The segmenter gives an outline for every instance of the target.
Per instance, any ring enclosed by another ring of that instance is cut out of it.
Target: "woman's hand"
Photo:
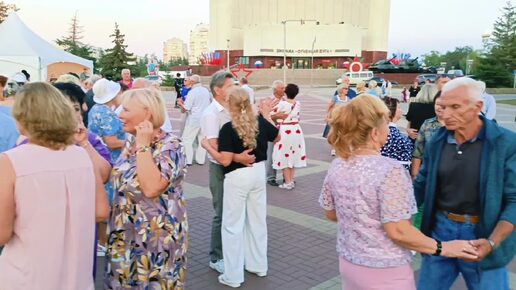
[[[151,122],[147,120],[146,120],[142,122],[137,126],[136,127],[136,144],[137,148],[145,147],[150,145],[152,143],[153,135],[153,130],[154,132],[153,126]]]
[[[456,241],[442,242],[442,250],[441,255],[447,257],[452,258],[456,258],[469,260],[473,260],[478,258],[478,252],[477,248],[471,245],[469,241],[455,240]]]
[[[85,128],[84,123],[81,122],[78,127],[76,131],[74,136],[75,140],[75,144],[82,146],[87,142],[88,142],[88,131],[86,127]]]

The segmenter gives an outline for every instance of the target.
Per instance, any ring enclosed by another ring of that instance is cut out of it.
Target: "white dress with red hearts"
[[[279,131],[281,135],[281,140],[274,144],[273,159],[273,168],[279,170],[286,168],[293,168],[306,167],[307,163],[306,150],[304,136],[299,122],[300,118],[300,102],[290,103],[286,101],[281,101],[275,109],[275,111],[289,114],[289,116],[278,124]]]

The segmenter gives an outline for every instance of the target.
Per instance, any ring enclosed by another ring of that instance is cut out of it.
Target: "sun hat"
[[[94,94],[93,100],[98,104],[104,104],[110,101],[115,98],[121,89],[120,84],[103,78],[99,80],[94,84],[92,89]]]

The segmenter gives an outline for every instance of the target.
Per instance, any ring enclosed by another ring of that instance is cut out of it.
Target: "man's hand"
[[[407,132],[409,137],[414,140],[415,139],[417,138],[418,134],[418,130],[409,128],[408,127]]]
[[[491,245],[487,239],[480,239],[476,240],[473,240],[469,241],[470,244],[478,250],[476,250],[478,258],[469,261],[474,262],[480,262],[492,253],[493,249]]]
[[[263,116],[266,118],[269,116],[274,107],[278,104],[280,100],[276,98],[272,99],[268,98],[264,99],[263,99],[258,103],[258,107],[261,114]]]
[[[239,154],[235,154],[233,160],[238,163],[242,164],[248,167],[251,167],[255,161],[257,156],[253,155],[248,154],[254,149],[248,149]]]

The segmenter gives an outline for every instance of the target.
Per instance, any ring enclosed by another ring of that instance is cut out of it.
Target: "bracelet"
[[[137,154],[139,153],[150,152],[151,147],[149,146],[141,146],[143,147],[139,147],[136,152]]]
[[[86,141],[80,144],[79,145],[84,148],[88,147],[90,145],[89,141]]]
[[[437,244],[436,246],[437,246],[435,253],[434,252],[433,256],[440,256],[442,251],[442,242],[440,240],[436,239],[435,240]]]

